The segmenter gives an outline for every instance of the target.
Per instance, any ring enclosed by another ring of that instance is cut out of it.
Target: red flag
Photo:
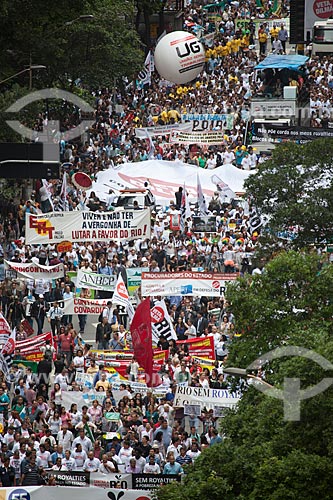
[[[159,384],[160,381],[155,381],[155,378],[159,379],[157,374],[153,376],[153,361],[152,338],[152,333],[150,311],[150,298],[147,297],[144,301],[140,303],[136,310],[132,321],[130,330],[131,330],[132,343],[135,357],[140,367],[144,369],[146,376],[146,381],[148,386],[151,387]]]

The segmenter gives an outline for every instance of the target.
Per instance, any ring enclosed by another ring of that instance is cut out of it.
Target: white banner
[[[68,497],[72,500],[91,500],[92,498],[95,500],[140,500],[150,500],[152,496],[151,492],[147,491],[118,488],[112,489],[105,489],[97,487],[82,488],[80,487],[64,487],[30,486],[21,486],[17,487],[5,488],[1,490],[1,500],[46,500],[64,500],[64,497]]]
[[[114,291],[117,278],[116,275],[111,275],[99,274],[90,272],[86,272],[80,268],[77,273],[77,279],[76,284],[77,288],[88,288],[96,290],[110,291]]]
[[[177,341],[177,336],[176,334],[166,307],[165,300],[158,301],[153,299],[151,309],[152,340],[153,344],[157,345],[159,341],[161,336],[162,336],[168,341],[173,339]]]
[[[102,405],[106,393],[93,390],[87,392],[75,391],[64,391],[63,389],[61,397],[61,404],[68,410],[73,402],[75,403],[80,411],[84,405],[88,406],[88,407],[92,405],[92,401],[96,399]]]
[[[5,270],[12,270],[17,273],[17,277],[49,280],[64,277],[64,268],[63,264],[58,264],[54,266],[44,266],[37,263],[20,263],[4,260],[5,266]]]
[[[90,473],[90,485],[95,487],[106,488],[117,488],[118,484],[122,489],[132,489],[132,474],[123,474],[119,473],[115,474],[111,473],[106,474],[96,473]]]
[[[177,124],[159,126],[140,128],[135,128],[135,134],[137,138],[143,139],[147,139],[147,137],[170,135],[172,133],[176,131],[186,131],[192,129],[192,124],[180,123],[175,123]]]
[[[93,299],[75,298],[71,298],[73,299],[68,299],[58,302],[59,307],[63,309],[64,315],[83,314],[92,315],[98,315],[103,312],[103,308],[107,307],[107,302],[111,299]]]
[[[204,408],[210,409],[214,409],[214,407],[222,407],[233,408],[240,400],[240,394],[234,393],[224,389],[207,389],[200,387],[184,387],[178,385],[176,391],[174,402],[174,407],[183,407],[186,405],[200,405],[202,410]]]
[[[185,272],[168,273],[164,272],[158,273],[142,273],[142,282],[141,286],[142,296],[178,296],[182,295],[193,296],[210,296],[219,297],[224,293],[227,282],[234,280],[238,277],[238,273],[230,274],[224,274],[183,271]]]
[[[57,212],[35,215],[26,213],[26,244],[37,244],[60,243],[61,241],[68,240],[72,242],[89,241],[93,240],[98,241],[114,241],[121,242],[138,238],[150,237],[150,212],[147,208],[143,210],[122,210],[102,213],[86,211]]]
[[[204,145],[219,145],[224,143],[224,135],[222,131],[207,131],[201,132],[203,131],[193,132],[180,132],[174,131],[170,137],[170,142],[173,143],[189,145],[191,144]]]
[[[221,130],[228,129],[233,129],[233,124],[234,116],[231,114],[215,114],[205,113],[201,114],[197,113],[187,113],[181,115],[182,122],[190,122],[191,130],[198,132],[207,131],[215,129]]]
[[[129,299],[129,295],[125,284],[122,277],[121,273],[119,273],[118,279],[115,288],[112,301],[115,304],[117,304],[124,307],[126,312],[129,316],[131,322],[134,315],[134,309],[132,304]]]
[[[117,192],[124,189],[142,189],[144,182],[149,178],[150,189],[156,199],[156,203],[165,206],[169,206],[170,200],[174,200],[175,193],[185,182],[189,200],[191,202],[197,202],[197,174],[199,175],[202,188],[208,204],[210,199],[214,194],[218,185],[222,181],[229,185],[231,189],[237,193],[241,193],[245,191],[244,186],[244,182],[249,176],[254,174],[256,171],[244,171],[232,165],[224,165],[213,170],[201,169],[194,165],[187,164],[180,161],[153,160],[141,161],[139,169],[137,163],[130,163],[118,165],[117,169],[111,168],[97,173],[97,181],[93,183],[92,189],[100,199],[106,202],[108,198],[109,189],[113,189]]]

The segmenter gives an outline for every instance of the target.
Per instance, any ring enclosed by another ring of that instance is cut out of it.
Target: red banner
[[[29,338],[32,334],[33,336],[34,330],[33,328],[30,324],[27,319],[25,319],[21,321],[21,325],[23,326],[24,331]]]
[[[39,362],[43,357],[43,352],[41,352],[40,348],[45,345],[46,341],[50,339],[51,346],[52,344],[55,348],[57,347],[54,343],[52,333],[48,332],[22,341],[16,341],[16,352],[26,359],[26,360]]]
[[[132,321],[130,330],[131,332],[132,343],[135,357],[140,366],[144,369],[146,376],[146,382],[149,387],[154,386],[153,375],[153,360],[152,339],[152,335],[150,311],[150,298],[146,298],[143,302],[141,302],[137,308]]]
[[[197,356],[211,359],[215,359],[214,338],[212,334],[211,336],[203,337],[196,338],[183,341],[177,341],[176,344],[187,344],[189,351],[189,356]]]

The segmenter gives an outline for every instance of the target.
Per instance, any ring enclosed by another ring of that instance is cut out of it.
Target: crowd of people
[[[97,472],[107,475],[116,472],[162,474],[183,474],[206,448],[222,442],[218,429],[218,417],[205,407],[199,415],[184,415],[184,409],[173,406],[177,383],[198,387],[222,389],[229,387],[222,369],[230,344],[238,339],[231,305],[223,298],[213,300],[208,297],[170,297],[165,301],[179,343],[161,337],[157,347],[168,352],[167,360],[160,373],[164,393],[147,390],[136,392],[140,372],[137,361],[133,358],[129,361],[128,380],[120,384],[121,397],[116,401],[108,368],[97,360],[91,346],[84,340],[87,333],[95,335],[97,349],[125,352],[131,348],[130,325],[110,299],[93,333],[86,315],[80,314],[77,319],[63,314],[58,302],[75,295],[76,289],[70,273],[82,268],[88,271],[117,276],[121,274],[126,285],[128,267],[148,268],[152,272],[192,270],[226,273],[262,272],[251,261],[260,230],[252,226],[250,210],[246,202],[228,201],[217,191],[207,205],[210,213],[216,216],[216,232],[193,233],[191,218],[187,220],[183,230],[172,231],[169,226],[169,215],[181,210],[178,193],[168,206],[152,212],[152,232],[150,238],[120,243],[82,242],[73,244],[72,250],[60,253],[55,245],[28,245],[25,241],[25,213],[50,212],[51,203],[55,211],[63,209],[61,195],[62,179],[47,183],[37,181],[32,192],[19,201],[1,202],[0,255],[1,309],[11,328],[17,328],[17,340],[27,339],[26,321],[38,336],[49,329],[53,333],[54,345],[48,341],[42,348],[43,359],[38,364],[37,373],[22,365],[20,351],[16,350],[9,380],[2,376],[0,386],[0,487],[57,483],[53,471],[78,471]],[[80,170],[96,180],[99,171],[126,162],[140,162],[149,158],[179,160],[211,169],[231,162],[241,169],[255,169],[262,160],[251,146],[246,146],[246,125],[252,95],[259,90],[262,82],[255,78],[253,69],[260,57],[255,46],[257,35],[251,16],[265,18],[264,10],[252,0],[228,2],[221,14],[221,21],[213,28],[203,8],[186,7],[184,18],[184,30],[202,25],[202,37],[216,30],[214,40],[207,45],[205,69],[195,83],[190,85],[171,85],[153,74],[151,85],[141,86],[138,81],[114,92],[104,88],[95,92],[96,104],[95,122],[85,143],[66,142],[66,133],[61,141],[62,174],[67,178],[66,200],[69,210],[107,210],[111,208],[92,193],[88,196],[71,183],[72,175]],[[135,128],[178,123],[185,113],[222,114],[229,118],[217,127],[224,128],[223,144],[208,147],[195,145],[190,147],[171,144],[165,136],[152,138],[154,143],[136,138]],[[13,279],[6,275],[4,260],[19,263],[38,261],[42,265],[64,264],[64,278],[55,280]],[[209,367],[202,367],[189,353],[186,340],[213,334],[216,362]],[[76,375],[84,373],[91,376],[93,390],[104,395],[88,405],[64,404],[64,393],[86,391]],[[320,68],[311,62],[307,68],[318,84],[330,81],[332,65],[328,60]],[[313,109],[323,108],[331,96],[318,90],[312,95]],[[47,117],[39,117],[36,130],[46,125]],[[109,413],[120,413],[119,421],[109,420]],[[237,18],[250,20],[246,26],[237,24]],[[283,2],[281,16],[287,12],[287,2]],[[83,289],[80,297],[89,297],[89,290]],[[108,299],[108,292],[101,292],[99,296]]]

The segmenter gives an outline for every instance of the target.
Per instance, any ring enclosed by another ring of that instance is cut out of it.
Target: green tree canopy
[[[34,0],[4,0],[0,22],[0,44],[2,48],[0,56],[1,80],[6,78],[32,64],[45,65],[48,69],[34,72],[34,82],[38,82],[38,87],[56,84],[65,88],[69,85],[68,81],[82,80],[83,84],[91,87],[112,86],[115,79],[125,76],[133,76],[143,63],[143,52],[141,51],[139,39],[134,26],[134,3],[117,0],[75,0],[68,2],[61,0],[57,2]],[[24,73],[16,82],[27,85],[28,75]],[[80,17],[80,16],[94,15],[92,20]]]
[[[158,500],[284,500],[315,500],[332,498],[333,470],[333,428],[331,416],[333,412],[333,386],[312,398],[301,402],[301,421],[289,421],[284,419],[283,402],[263,394],[255,388],[256,382],[246,389],[236,410],[229,411],[221,424],[224,441],[204,451],[188,472],[181,486],[175,484],[159,489]],[[227,365],[246,368],[255,360],[278,346],[296,345],[313,350],[333,362],[332,317],[332,290],[333,266],[323,264],[316,255],[289,252],[280,254],[267,265],[262,275],[248,276],[229,286],[226,292],[236,319],[236,331],[242,335],[233,341]],[[298,377],[303,389],[316,385],[325,377],[332,377],[333,373],[323,369],[313,361],[299,357],[285,357],[263,365],[266,380],[277,388],[283,389],[285,377]]]
[[[321,244],[333,238],[333,221],[331,216],[333,208],[332,162],[333,148],[333,142],[329,139],[320,139],[301,146],[291,142],[280,144],[273,152],[272,159],[262,164],[257,174],[249,177],[245,184],[247,193],[253,203],[261,212],[269,217],[268,226],[274,234],[280,231],[288,231],[290,227],[299,227],[298,237],[292,242],[299,247],[309,244]]]

